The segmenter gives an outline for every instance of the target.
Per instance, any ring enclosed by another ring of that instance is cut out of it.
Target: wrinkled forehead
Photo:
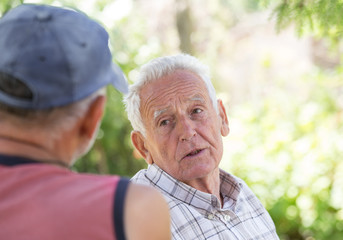
[[[170,107],[177,102],[181,102],[187,104],[187,102],[201,101],[203,102],[210,101],[210,99],[206,85],[202,79],[194,73],[184,70],[179,70],[171,74],[163,77],[149,83],[143,86],[140,92],[140,110],[142,115],[146,115],[149,111],[153,110],[154,112],[159,110],[163,111],[165,108]]]
[[[193,96],[187,96],[183,99],[182,104],[184,104],[186,108],[189,104],[190,105],[198,103],[205,104],[206,102],[206,101],[203,96],[199,95],[200,94],[196,94]],[[171,101],[164,104],[167,106],[160,105],[162,106],[156,106],[156,109],[152,109],[153,111],[153,115],[155,119],[159,117],[161,115],[168,112],[168,111],[172,111],[173,101]]]

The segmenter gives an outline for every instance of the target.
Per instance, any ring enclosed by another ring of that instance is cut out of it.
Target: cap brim
[[[115,75],[115,79],[112,82],[112,83],[116,89],[125,94],[128,93],[128,83],[124,74],[120,68],[120,67],[114,63],[112,64],[112,68],[113,70]]]

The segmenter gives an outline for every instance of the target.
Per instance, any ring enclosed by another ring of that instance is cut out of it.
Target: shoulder
[[[128,188],[126,196],[124,213],[124,220],[126,236],[130,239],[141,239],[139,240],[147,239],[151,240],[158,239],[170,239],[170,225],[169,208],[162,195],[156,190],[150,187],[131,183]]]

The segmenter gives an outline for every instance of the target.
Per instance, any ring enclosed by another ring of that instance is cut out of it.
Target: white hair
[[[210,78],[209,70],[207,66],[203,64],[196,58],[187,54],[177,54],[179,55],[167,56],[154,59],[141,67],[139,75],[137,81],[129,87],[129,92],[124,98],[124,103],[126,107],[126,111],[129,119],[134,130],[141,132],[146,137],[146,130],[141,116],[140,109],[140,92],[143,87],[150,82],[154,81],[172,73],[178,70],[186,70],[191,72],[199,76],[204,82],[206,86],[211,100],[214,108],[216,109],[217,113],[219,113],[217,105],[217,101],[216,94],[215,90]]]

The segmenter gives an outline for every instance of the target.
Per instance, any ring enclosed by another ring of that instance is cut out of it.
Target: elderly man
[[[129,180],[115,176],[99,176],[88,174],[78,174],[67,169],[75,160],[88,151],[94,140],[104,109],[105,101],[104,88],[110,83],[125,92],[127,88],[125,79],[119,68],[112,64],[112,58],[108,45],[108,34],[99,24],[77,11],[43,5],[21,5],[7,13],[0,21],[0,188],[0,239],[6,240],[29,239],[63,240],[74,239],[123,240],[170,239],[170,223],[168,206],[161,194],[153,188],[129,184]]]
[[[131,136],[133,144],[149,165],[147,169],[139,171],[131,180],[137,183],[153,186],[163,194],[169,204],[171,215],[172,238],[188,240],[211,239],[239,239],[243,240],[272,239],[278,239],[273,221],[265,209],[257,198],[242,180],[225,172],[218,167],[222,157],[223,149],[222,136],[229,135],[229,126],[226,111],[222,101],[216,98],[215,91],[209,77],[207,68],[192,56],[182,54],[155,59],[143,66],[137,82],[130,87],[129,94],[125,97],[126,109],[134,130]]]

